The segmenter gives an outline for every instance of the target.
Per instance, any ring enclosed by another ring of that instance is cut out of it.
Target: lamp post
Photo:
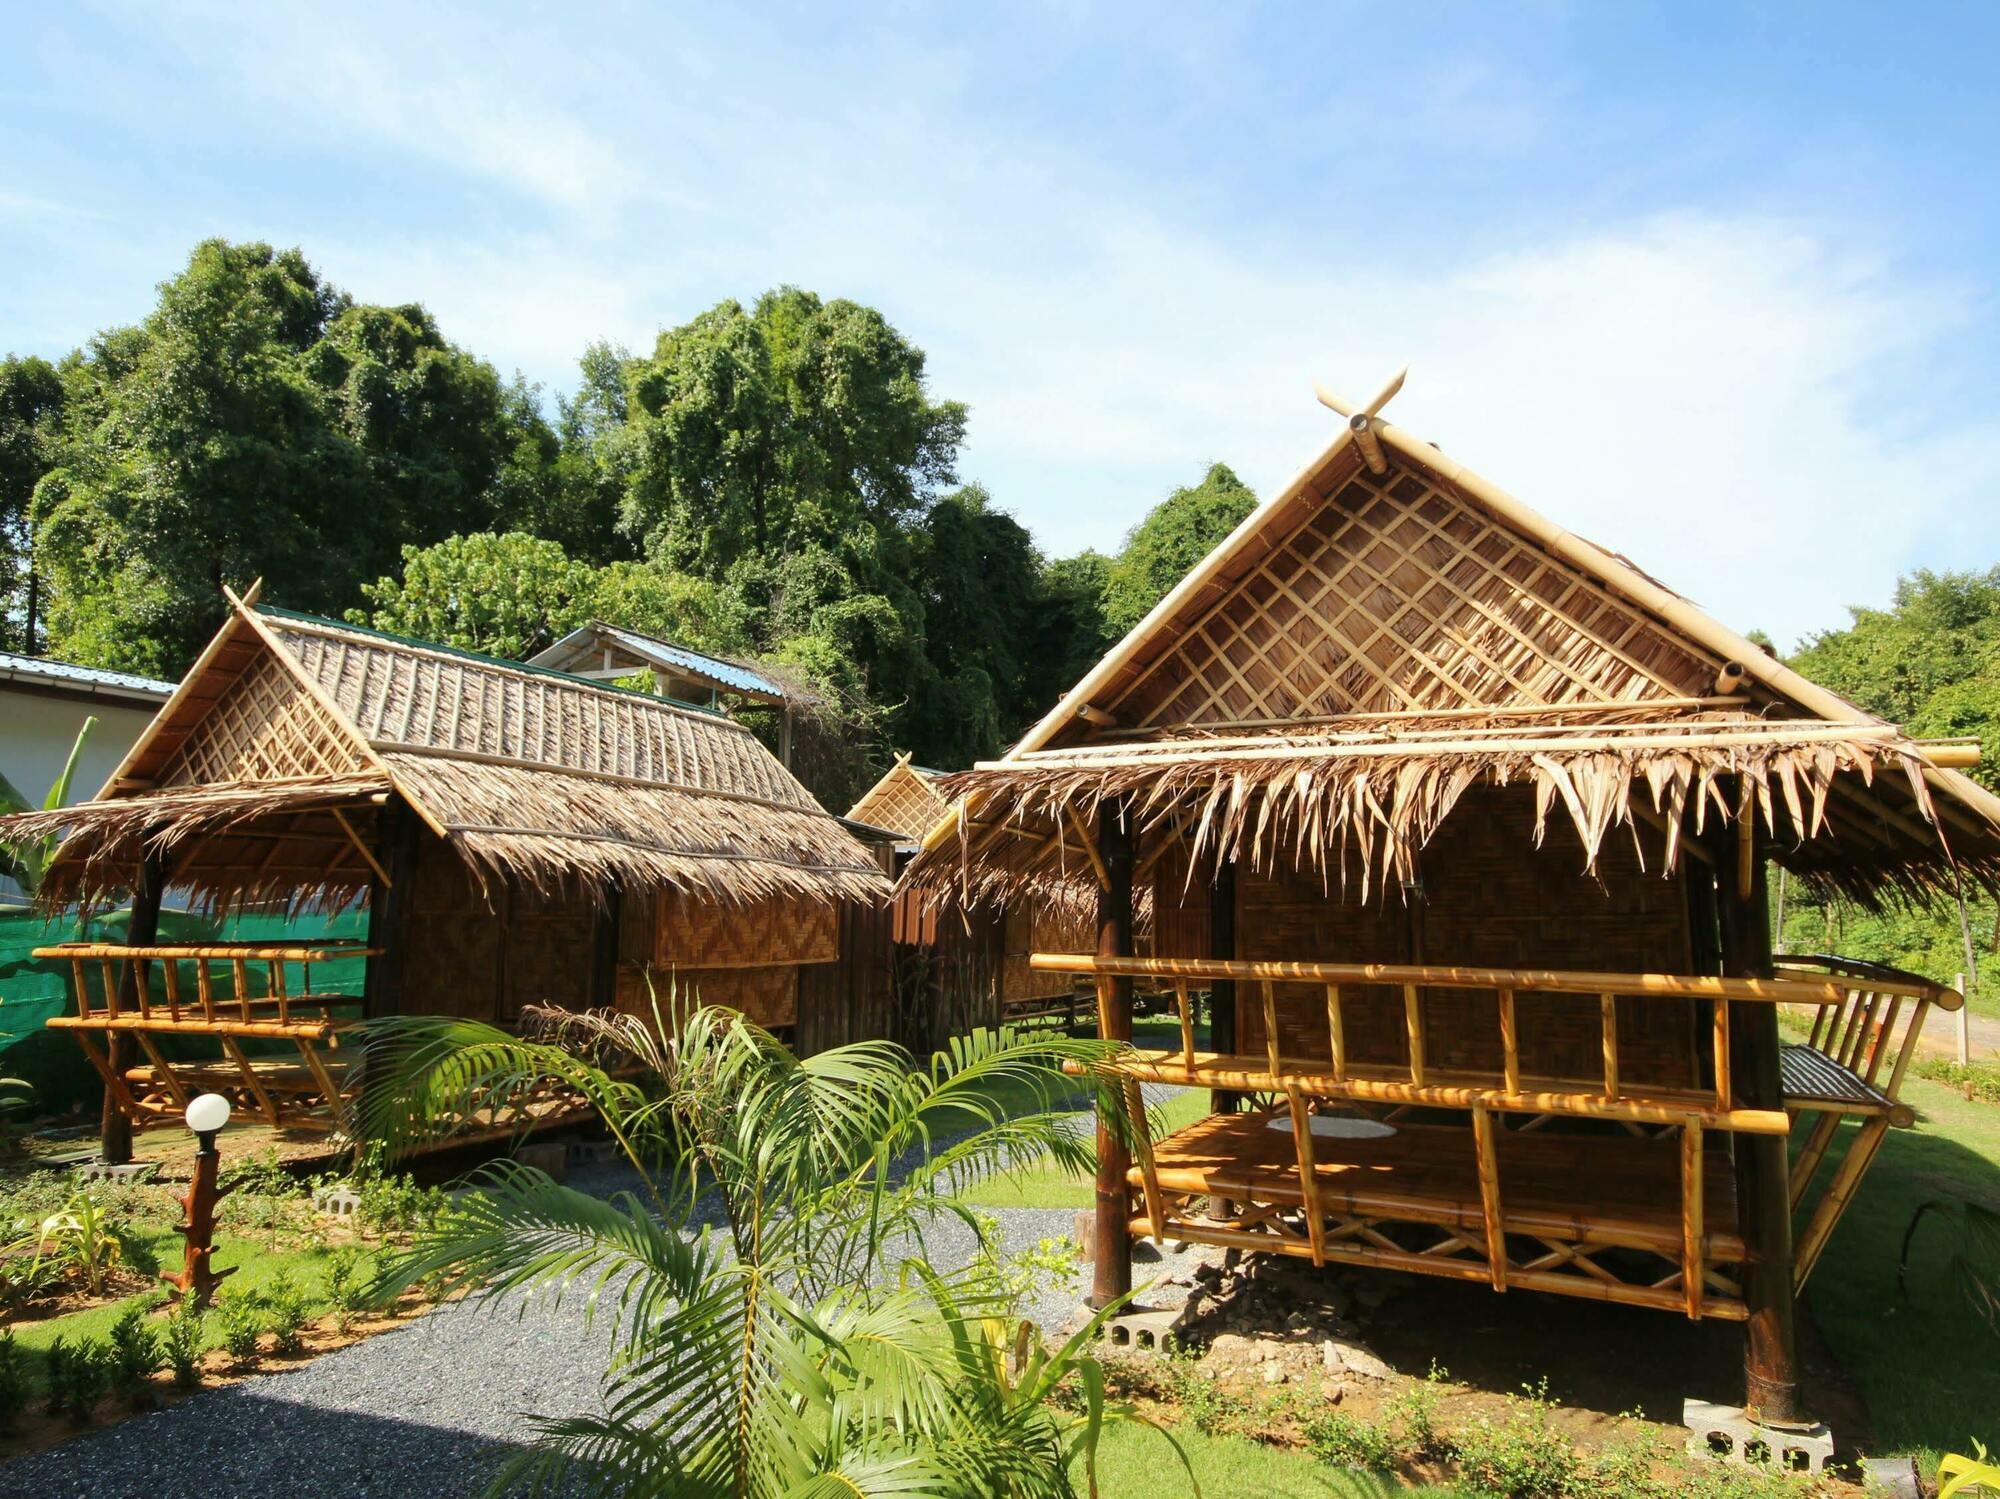
[[[215,1139],[230,1118],[231,1107],[227,1097],[209,1092],[191,1100],[183,1114],[187,1125],[197,1138],[198,1146],[189,1192],[180,1200],[186,1219],[178,1228],[185,1240],[184,1268],[177,1274],[165,1273],[161,1276],[198,1310],[210,1304],[216,1285],[234,1270],[213,1271],[210,1266],[217,1204],[228,1189],[218,1187],[219,1154]]]

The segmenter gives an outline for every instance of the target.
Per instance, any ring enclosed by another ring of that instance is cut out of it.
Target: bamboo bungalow
[[[797,1023],[801,968],[836,960],[842,907],[878,904],[890,887],[879,862],[743,727],[717,711],[256,604],[250,591],[93,802],[0,822],[7,836],[66,833],[42,893],[53,906],[134,892],[129,941],[42,949],[72,972],[77,1013],[49,1022],[74,1033],[108,1089],[106,1158],[129,1158],[130,1130],[176,1117],[192,1092],[217,1088],[272,1125],[336,1129],[357,1080],[340,1035],[359,1018],[405,1013],[454,1014],[510,1026],[527,1005],[640,1007],[650,978],[734,1007],[781,1032]],[[154,941],[161,891],[171,885],[216,910],[277,903],[295,910],[368,903],[366,942],[176,947]],[[361,993],[314,986],[331,961],[366,957]]]
[[[1033,968],[1029,960],[1036,951],[1065,950],[1094,940],[1094,912],[1090,904],[1035,899],[973,902],[941,919],[939,905],[916,894],[895,901],[892,912],[892,940],[906,952],[906,965],[923,971],[927,1011],[940,1020],[938,1041],[977,1026],[1040,1016],[1058,1016],[1073,1022],[1089,1012],[1076,975]],[[911,755],[903,753],[847,813],[848,821],[887,829],[900,835],[895,849],[899,868],[920,849],[925,836],[951,808],[938,786],[942,774],[913,765]]]
[[[1104,1034],[1129,1039],[1133,979],[1170,983],[1182,1022],[1177,1046],[1128,1052],[1120,1064],[1134,1116],[1148,1080],[1210,1088],[1211,1116],[1157,1141],[1101,1124],[1094,1294],[1100,1303],[1129,1288],[1132,1234],[1552,1292],[1748,1322],[1748,1406],[1770,1423],[1800,1420],[1792,1307],[1888,1129],[1913,1122],[1898,1092],[1926,1014],[1961,997],[1925,979],[1837,957],[1773,957],[1765,891],[1772,863],[1805,889],[1871,904],[1993,887],[2000,870],[2000,801],[1962,775],[1977,745],[1918,741],[1809,682],[1622,559],[1562,529],[1377,413],[1402,377],[1363,409],[1322,397],[1350,419],[1324,453],[1208,556],[1006,756],[943,782],[957,803],[905,874],[905,888],[952,902],[1086,888],[1099,912],[1093,950],[1037,953],[1034,967],[1095,978]],[[1131,956],[1135,891],[1156,901],[1156,954]],[[1211,993],[1211,1038],[1197,1048],[1189,992]],[[1796,1039],[1781,1043],[1780,1007],[1803,1019]]]

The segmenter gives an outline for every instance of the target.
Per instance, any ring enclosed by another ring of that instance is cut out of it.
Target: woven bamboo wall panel
[[[1343,897],[1337,883],[1330,895],[1316,874],[1289,871],[1263,876],[1242,868],[1238,876],[1237,949],[1242,958],[1363,962],[1408,962],[1411,946],[1409,913],[1394,894],[1363,904],[1356,892]],[[1343,1033],[1353,1060],[1387,1065],[1407,1061],[1407,1048],[1401,995],[1380,986],[1347,986],[1343,991]],[[1330,1040],[1323,986],[1279,983],[1275,988],[1281,1047],[1287,1055],[1330,1058]],[[1248,983],[1238,985],[1238,1051],[1258,1055],[1265,1047],[1261,985]]]
[[[1041,901],[1030,896],[1006,910],[1004,926],[1004,957],[1001,982],[1001,999],[1007,1001],[1054,997],[1069,993],[1077,986],[1073,975],[1035,971],[1029,966],[1028,957],[1034,952],[1094,952],[1098,938],[1094,918],[1065,904]]]
[[[680,968],[734,968],[830,962],[838,958],[838,910],[832,903],[780,900],[730,904],[670,891],[659,896],[654,918],[653,962]]]
[[[1584,854],[1571,826],[1552,815],[1542,848],[1533,849],[1532,804],[1527,787],[1475,789],[1443,825],[1420,855],[1425,898],[1417,910],[1422,962],[1629,972],[1690,972],[1689,928],[1683,883],[1643,870],[1629,835],[1622,830],[1601,848],[1595,878],[1582,873]],[[1621,1000],[1618,1013],[1620,1073],[1638,1082],[1664,1086],[1691,1086],[1702,1049],[1698,1006],[1687,1000]],[[1601,1015],[1591,997],[1520,995],[1517,1010],[1524,1070],[1552,1076],[1590,1077],[1602,1069]],[[1428,996],[1426,1050],[1439,1066],[1499,1067],[1500,1051],[1489,995],[1463,992]]]
[[[1158,725],[1423,709],[1624,701],[1707,692],[1719,663],[1699,658],[1683,640],[1449,490],[1399,466],[1378,481],[1363,473],[1347,483],[1126,690],[1117,712],[1124,721]]]
[[[655,998],[663,1012],[670,1002],[732,1008],[766,1029],[790,1027],[797,1023],[799,970],[790,966],[718,969],[689,969],[620,963],[616,978],[616,1007],[623,1013],[651,1017]]]
[[[1239,879],[1238,941],[1241,956],[1253,958],[1686,973],[1691,969],[1684,886],[1642,870],[1628,839],[1605,846],[1595,878],[1582,874],[1582,850],[1571,831],[1552,817],[1542,849],[1532,847],[1532,803],[1525,787],[1471,790],[1421,854],[1422,888],[1404,905],[1394,891],[1365,905],[1305,872]],[[1705,1016],[1691,1000],[1619,1000],[1620,1073],[1636,1084],[1687,1086],[1698,1080]],[[1586,1079],[1601,1073],[1601,1013],[1593,997],[1518,994],[1517,1022],[1524,1073]],[[1500,1071],[1497,1003],[1490,991],[1427,988],[1423,993],[1426,1059],[1434,1067]],[[1365,1063],[1406,1064],[1408,1048],[1401,992],[1376,985],[1343,989],[1343,1029],[1352,1057]],[[1285,1052],[1314,1058],[1331,1054],[1323,988],[1279,985],[1279,1034]],[[1243,984],[1239,1000],[1239,1048],[1254,1055],[1265,1045],[1260,992]]]
[[[1209,889],[1213,874],[1205,867],[1197,871],[1190,882],[1185,842],[1163,854],[1151,870],[1151,903],[1154,925],[1152,952],[1162,958],[1204,958],[1210,956]]]
[[[501,912],[480,889],[469,868],[438,840],[427,836],[420,840],[408,898],[401,980],[397,988],[400,1014],[450,1015],[501,1024],[506,932]]]
[[[364,768],[365,755],[311,694],[267,651],[260,651],[194,727],[162,767],[157,780],[163,786],[292,779],[353,773]]]

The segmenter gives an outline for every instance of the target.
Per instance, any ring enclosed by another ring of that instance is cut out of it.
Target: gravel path
[[[557,1417],[596,1411],[606,1334],[586,1326],[580,1308],[495,1308],[458,1303],[290,1370],[199,1394],[167,1410],[142,1416],[0,1467],[0,1496],[45,1499],[306,1499],[394,1496],[398,1499],[452,1499],[477,1492],[511,1444],[527,1437],[527,1416]],[[1002,1245],[1014,1251],[1072,1233],[1071,1209],[987,1209],[1000,1222]],[[931,1263],[954,1270],[969,1261],[973,1236],[963,1225],[948,1220],[928,1236]],[[1061,1335],[1074,1315],[1087,1281],[1043,1297],[1027,1310],[1048,1332]],[[1155,1256],[1150,1245],[1135,1252],[1135,1279],[1141,1283],[1191,1271],[1194,1254]],[[570,1178],[582,1190],[606,1191],[630,1181],[602,1171]],[[1185,1290],[1164,1286],[1149,1305],[1181,1300]]]

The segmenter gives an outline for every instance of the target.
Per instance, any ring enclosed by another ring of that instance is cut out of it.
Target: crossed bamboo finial
[[[1323,386],[1315,386],[1316,397],[1324,405],[1347,418],[1354,442],[1371,473],[1379,477],[1387,472],[1388,464],[1375,429],[1377,414],[1402,388],[1408,372],[1407,365],[1397,371],[1367,403],[1358,407],[1331,393]]]

